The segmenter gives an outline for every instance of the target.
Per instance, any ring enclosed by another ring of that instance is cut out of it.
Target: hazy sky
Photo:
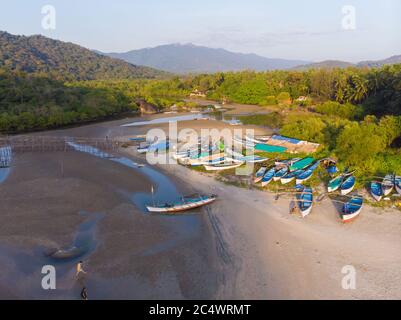
[[[310,60],[340,59],[354,62],[369,59],[379,59],[401,53],[401,1],[397,0],[246,0],[239,1],[233,0],[99,0],[1,0],[0,15],[0,29],[15,34],[40,34],[65,41],[70,41],[92,49],[96,49],[107,52],[113,51],[118,52],[170,43],[188,43],[223,48],[233,51],[247,53],[251,52],[270,57]],[[43,30],[41,22],[43,16],[41,12],[42,6],[50,4],[56,8],[56,30]],[[342,7],[351,4],[355,9],[355,29],[347,30],[342,27],[343,18]]]

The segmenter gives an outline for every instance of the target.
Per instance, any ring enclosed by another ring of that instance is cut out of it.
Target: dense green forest
[[[167,76],[166,72],[147,67],[133,65],[118,59],[114,59],[99,54],[75,44],[51,39],[40,35],[30,36],[19,36],[0,31],[0,68],[16,71],[23,71],[28,73],[43,74],[59,80],[70,80],[115,79],[153,78]]]
[[[18,132],[32,130],[53,128],[100,119],[104,119],[125,112],[138,109],[136,104],[124,94],[117,90],[110,88],[100,88],[102,89],[68,86],[61,82],[44,77],[39,77],[20,72],[12,72],[0,70],[0,132]]]
[[[175,103],[186,104],[183,99],[196,89],[205,93],[208,98],[218,101],[228,101],[266,106],[275,112],[262,115],[255,115],[243,118],[243,122],[269,126],[280,129],[281,134],[323,144],[317,156],[336,156],[344,166],[357,167],[360,174],[394,171],[401,172],[401,65],[393,65],[375,69],[359,69],[355,68],[305,71],[237,72],[197,75],[164,79],[104,80],[61,82],[46,77],[20,72],[0,71],[0,131],[8,132],[59,127],[65,125],[110,117],[124,112],[137,110],[136,99],[141,98],[163,109]]]

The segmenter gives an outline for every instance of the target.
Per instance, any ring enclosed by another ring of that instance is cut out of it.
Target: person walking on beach
[[[86,287],[83,287],[83,288],[80,295],[81,295],[82,300],[88,300],[87,290]]]
[[[82,266],[83,262],[81,261],[80,260],[76,267],[76,277],[81,273],[87,274],[86,273],[83,269]]]

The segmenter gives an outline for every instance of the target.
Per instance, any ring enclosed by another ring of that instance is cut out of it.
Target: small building
[[[206,97],[206,94],[204,92],[200,91],[197,89],[196,89],[190,93],[190,97],[202,97],[202,98]]]

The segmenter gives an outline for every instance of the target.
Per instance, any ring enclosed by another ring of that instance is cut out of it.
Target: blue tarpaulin
[[[293,144],[297,144],[301,142],[302,141],[294,138],[290,138],[278,135],[274,135],[270,138],[276,140],[285,141]]]

